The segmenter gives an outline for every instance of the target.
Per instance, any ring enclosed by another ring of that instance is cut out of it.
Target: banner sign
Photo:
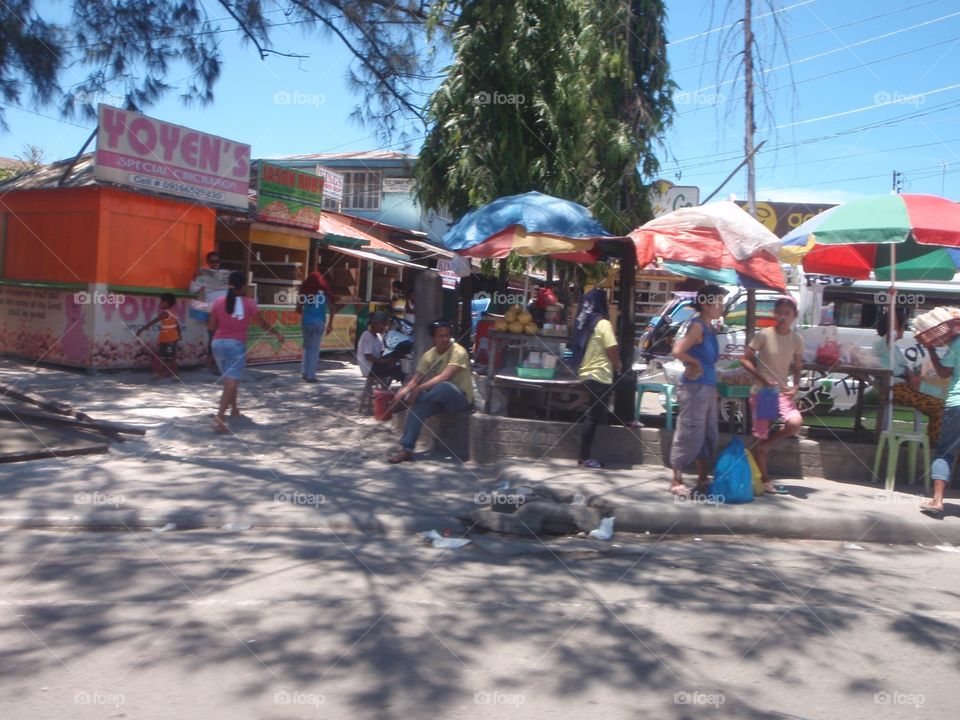
[[[403,193],[408,194],[413,193],[415,180],[412,178],[383,178],[382,183],[382,191],[385,193]]]
[[[782,238],[794,229],[816,215],[836,205],[833,204],[815,203],[765,202],[756,202],[757,220],[762,223],[778,237]],[[738,201],[735,203],[747,211],[748,203],[745,201]]]
[[[324,178],[313,174],[283,167],[260,161],[258,165],[258,184],[257,217],[261,220],[286,224],[312,229],[318,229],[324,194]]]
[[[334,200],[338,201],[342,200],[344,180],[344,176],[329,169],[319,165],[316,168],[316,174],[323,178],[324,182],[323,192],[326,199]]]
[[[661,179],[654,182],[650,188],[650,200],[654,217],[659,217],[684,207],[692,207],[700,205],[700,189],[695,186],[676,186],[670,181]]]
[[[179,196],[204,204],[208,203],[247,209],[248,198],[251,146],[102,104],[99,108],[99,119],[94,173],[95,179],[153,192]]]

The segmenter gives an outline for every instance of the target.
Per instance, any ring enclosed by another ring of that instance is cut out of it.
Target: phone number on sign
[[[214,190],[206,189],[183,183],[167,180],[163,180],[141,175],[131,175],[131,182],[136,185],[149,187],[159,190],[185,195],[189,195],[209,200],[222,200],[224,193]]]

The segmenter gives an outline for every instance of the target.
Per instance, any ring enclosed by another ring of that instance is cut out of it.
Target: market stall
[[[178,299],[173,309],[181,323],[180,365],[199,364],[207,352],[206,327],[189,318],[189,286],[206,253],[214,249],[216,211],[231,212],[246,208],[251,147],[135,113],[100,105],[96,152],[23,173],[0,185],[4,200],[0,241],[0,353],[83,368],[124,368],[150,365],[157,337],[149,332],[139,339],[135,331],[158,314],[160,293],[170,292]]]
[[[65,185],[58,184],[71,163],[56,163],[3,185],[2,239],[0,249],[0,353],[45,362],[90,369],[143,367],[151,365],[150,335],[138,340],[135,331],[158,314],[160,293],[170,292],[179,298],[174,309],[182,325],[181,365],[200,364],[206,353],[206,328],[188,319],[189,285],[203,256],[214,248],[215,211],[210,208],[97,184],[93,176],[93,156],[85,156],[75,164]]]

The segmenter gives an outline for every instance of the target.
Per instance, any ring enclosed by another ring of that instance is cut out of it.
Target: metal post
[[[442,317],[442,286],[440,277],[434,270],[425,270],[416,275],[414,283],[415,300],[414,311],[415,316],[414,333],[414,357],[417,361],[432,344],[428,328],[430,323]]]
[[[755,129],[754,122],[754,102],[752,46],[753,42],[752,25],[752,0],[746,0],[744,18],[744,67],[745,101],[746,108],[744,149],[747,162],[747,197],[749,214],[756,219],[755,174],[755,169],[753,139]],[[748,288],[745,335],[747,344],[753,338],[756,321],[756,291]]]
[[[625,426],[635,418],[636,383],[633,368],[635,348],[635,300],[636,253],[632,242],[622,243],[620,257],[620,286],[618,300],[619,309],[618,328],[618,340],[620,357],[625,376],[616,384],[614,392],[614,406],[615,414]]]

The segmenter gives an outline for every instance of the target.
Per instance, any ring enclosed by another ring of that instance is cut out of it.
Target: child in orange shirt
[[[180,324],[172,309],[177,301],[172,293],[165,293],[160,296],[160,303],[161,309],[158,316],[140,328],[136,333],[139,337],[142,332],[156,324],[160,323],[160,331],[158,339],[158,349],[153,362],[154,376],[159,379],[165,377],[177,377],[177,347],[181,337]]]

